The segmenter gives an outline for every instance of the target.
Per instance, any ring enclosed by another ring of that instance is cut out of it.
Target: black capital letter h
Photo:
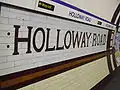
[[[27,42],[28,43],[27,46],[27,52],[25,53],[31,53],[30,46],[31,48],[31,43],[30,45],[31,41],[31,31],[33,27],[27,27],[29,31],[28,32],[28,38],[18,38],[19,30],[20,26],[18,25],[14,25],[15,31],[14,45],[14,51],[13,55],[18,55],[19,54],[18,49],[18,42]]]

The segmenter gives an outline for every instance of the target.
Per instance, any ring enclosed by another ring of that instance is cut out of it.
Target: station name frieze
[[[88,48],[97,46],[101,46],[106,45],[107,35],[107,34],[96,33],[86,32],[83,30],[82,32],[78,30],[78,31],[71,30],[67,30],[65,31],[61,29],[56,29],[56,31],[51,29],[52,28],[46,28],[40,27],[34,28],[30,26],[26,27],[26,32],[27,30],[28,34],[26,37],[19,37],[19,33],[22,26],[18,25],[14,25],[15,34],[14,39],[14,50],[13,55],[19,55],[19,50],[18,45],[20,42],[27,43],[26,50],[25,54],[26,53],[32,53],[31,46],[31,44],[36,52],[42,52],[40,51],[45,50],[45,52],[50,51],[61,50],[73,48],[84,48],[88,47]],[[52,44],[53,46],[50,45],[51,42],[49,42],[53,39],[56,41],[53,43]],[[39,47],[36,42],[36,40],[40,41],[40,43]],[[56,38],[53,38],[51,36],[52,33],[54,33],[53,36],[54,34]],[[39,34],[42,36],[38,38],[37,35]],[[64,33],[64,34],[62,33],[63,31]],[[43,49],[44,48],[46,49]]]

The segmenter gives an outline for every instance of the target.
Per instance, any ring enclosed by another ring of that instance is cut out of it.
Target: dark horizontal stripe
[[[1,89],[2,89],[6,90],[5,89],[9,90],[13,89],[11,90],[15,89],[31,84],[36,82],[47,78],[58,74],[66,71],[77,67],[82,65],[96,60],[103,57],[108,56],[106,55],[110,54],[110,51],[104,51],[99,53],[88,55],[89,56],[80,57],[69,60],[67,60],[65,61],[52,64],[41,67],[39,67],[32,69],[27,70],[19,72],[18,72],[11,74],[3,76],[0,77],[1,83]]]
[[[75,20],[68,18],[67,18],[60,16],[47,13],[39,11],[26,8],[13,5],[9,4],[3,3],[0,2],[0,6],[5,6],[9,8],[11,7],[12,8],[20,9],[21,10],[31,12],[38,14],[40,14],[53,17],[55,18],[59,18],[65,20],[72,21],[78,23],[80,23],[92,26],[104,29],[108,30],[112,30],[101,26],[94,25],[87,23]],[[114,31],[114,30],[113,29],[113,31]]]
[[[79,8],[69,4],[63,1],[59,0],[50,0],[52,1],[62,5],[70,8],[83,13],[90,16],[103,21],[113,25],[116,25],[112,23],[111,22],[104,19],[95,15],[88,12]]]

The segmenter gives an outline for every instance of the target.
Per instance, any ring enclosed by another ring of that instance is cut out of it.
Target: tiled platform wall
[[[49,53],[44,52],[40,53],[36,53],[32,45],[31,48],[32,53],[30,54],[26,54],[26,43],[19,43],[19,50],[20,54],[18,55],[12,55],[14,50],[14,28],[15,30],[14,25],[19,25],[21,26],[19,34],[19,37],[27,37],[28,33],[27,28],[27,26],[33,26],[33,30],[32,33],[39,26],[44,28],[48,27],[55,31],[59,28],[65,31],[69,29],[73,30],[72,29],[76,30],[84,27],[84,25],[80,26],[80,24],[78,23],[73,22],[64,20],[42,15],[43,14],[39,14],[28,12],[24,10],[19,10],[15,8],[11,7],[2,6],[1,8],[0,17],[0,75],[5,75],[11,73],[17,72],[28,69],[33,68],[52,63],[60,62],[60,60],[64,60],[77,57],[84,52],[88,52],[90,50],[85,50],[80,53],[78,48],[76,49],[71,49],[62,51],[58,51]],[[107,75],[109,74],[107,63],[107,59],[108,58],[104,57],[100,59],[84,65],[65,72],[49,78],[33,84],[27,86],[20,89],[18,90],[88,90],[96,84],[101,80]],[[53,35],[51,35],[53,41],[51,41],[50,45],[52,46],[55,41]],[[91,26],[91,30],[93,33],[92,29],[94,29],[95,28]],[[93,47],[93,51],[94,51],[96,47]],[[44,48],[43,52],[46,49]],[[98,30],[99,32],[103,32]],[[44,56],[44,58],[41,57]],[[88,28],[87,26],[86,29]]]

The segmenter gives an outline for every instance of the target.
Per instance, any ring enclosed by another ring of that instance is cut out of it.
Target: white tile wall
[[[8,24],[0,24],[0,29],[2,30],[6,30],[9,31],[7,30],[14,31],[13,26]]]
[[[23,25],[23,20],[15,19],[9,19],[9,24],[14,25],[14,24],[19,25]]]
[[[1,63],[0,66],[0,70],[3,69],[1,70],[14,67],[14,62],[7,62],[5,63]]]
[[[34,13],[18,9],[9,7],[1,6],[0,21],[0,75],[4,75],[10,73],[27,69],[37,67],[44,65],[61,61],[73,58],[78,57],[81,55],[86,55],[86,53],[91,54],[91,50],[92,48],[92,52],[96,52],[100,51],[105,50],[106,46],[95,48],[97,47],[88,48],[84,49],[78,48],[73,49],[72,46],[72,44],[69,50],[61,50],[55,51],[45,52],[46,42],[45,40],[45,45],[42,51],[38,53],[33,49],[32,41],[34,32],[38,27],[42,27],[45,31],[46,34],[46,28],[50,28],[51,29],[50,34],[50,47],[56,46],[56,41],[57,29],[59,29],[61,30],[60,35],[60,42],[61,42],[60,46],[64,45],[63,44],[64,35],[67,30],[74,31],[96,32],[101,33],[106,33],[108,32],[103,29],[97,31],[95,27],[86,27],[85,25],[77,23],[71,21],[63,20],[61,19],[48,16]],[[31,49],[32,53],[28,54],[26,54],[27,48],[26,50],[27,45],[27,42],[19,42],[18,44],[19,50],[18,48],[19,54],[20,55],[12,55],[14,51],[14,36],[15,30],[14,25],[20,25],[19,36],[19,38],[27,38],[28,36],[28,31],[27,26],[31,26],[33,27],[31,37]],[[10,36],[7,35],[7,32],[10,32]],[[10,48],[7,48],[7,45],[10,45]],[[36,38],[40,38],[39,34]],[[39,42],[40,42],[40,40],[36,41]],[[39,46],[40,44],[36,45]]]
[[[1,16],[0,19],[0,24],[8,24],[8,20],[10,20],[8,18],[4,17]]]
[[[7,61],[6,57],[2,56],[4,57],[0,57],[0,63],[6,63]]]

